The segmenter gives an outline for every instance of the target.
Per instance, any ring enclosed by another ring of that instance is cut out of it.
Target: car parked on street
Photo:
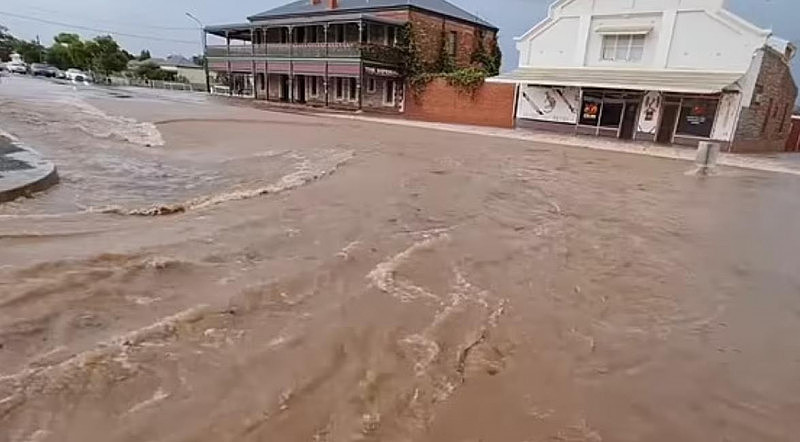
[[[91,82],[91,77],[87,74],[79,69],[71,68],[66,71],[65,76],[66,74],[66,79],[70,80],[74,82]]]
[[[27,64],[23,63],[16,63],[12,62],[7,64],[7,68],[9,72],[13,73],[22,74],[27,74],[28,72],[28,68]]]
[[[33,76],[41,76],[51,78],[55,77],[57,69],[53,67],[46,64],[35,63],[31,65],[30,71]]]

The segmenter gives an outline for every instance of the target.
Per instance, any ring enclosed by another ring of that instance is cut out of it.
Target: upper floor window
[[[638,34],[621,34],[619,35],[603,35],[602,59],[606,61],[629,62],[640,62],[642,59],[646,35]]]
[[[450,31],[447,35],[446,49],[448,54],[452,56],[456,55],[457,48],[457,44],[458,35],[456,31]]]

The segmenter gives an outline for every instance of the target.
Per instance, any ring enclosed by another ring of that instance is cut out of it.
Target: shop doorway
[[[672,142],[680,107],[677,103],[666,103],[664,106],[658,132],[656,139],[656,143],[667,144],[671,144]]]
[[[280,75],[280,99],[285,102],[289,100],[290,89],[289,84],[289,75]]]
[[[620,129],[619,138],[626,140],[632,140],[635,132],[639,108],[638,103],[632,102],[626,102]]]
[[[295,77],[296,79],[295,84],[296,82],[296,102],[301,103],[306,103],[306,77],[303,75],[299,75]]]

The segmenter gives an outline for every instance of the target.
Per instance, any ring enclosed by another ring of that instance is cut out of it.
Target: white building
[[[519,88],[516,116],[519,125],[583,134],[691,145],[706,139],[718,140],[731,150],[778,150],[785,140],[797,89],[791,76],[789,63],[796,49],[791,43],[772,37],[771,31],[759,28],[724,9],[725,0],[557,0],[550,7],[548,17],[517,39],[520,68],[491,80],[517,83]]]

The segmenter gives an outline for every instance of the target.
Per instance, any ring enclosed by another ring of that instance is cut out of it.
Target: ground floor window
[[[334,82],[335,86],[335,94],[337,99],[342,99],[344,94],[343,79],[344,78],[338,77],[337,77]]]
[[[681,110],[676,132],[679,135],[683,135],[707,138],[710,137],[714,123],[717,109],[717,100],[701,99],[684,99],[681,104]]]
[[[396,84],[394,80],[386,80],[385,84],[384,93],[384,103],[388,105],[395,105]]]
[[[368,81],[368,92],[372,93],[376,92],[376,80],[373,78],[369,78]]]
[[[309,78],[310,84],[310,88],[309,95],[313,97],[317,97],[318,95],[318,77],[314,76],[310,77]]]
[[[590,126],[597,126],[600,120],[600,115],[603,104],[602,95],[585,94],[583,98],[580,119],[578,124]]]
[[[357,80],[354,78],[349,78],[349,99],[353,101],[357,100]]]
[[[604,102],[602,105],[602,110],[600,120],[600,126],[603,127],[618,128],[622,119],[624,104],[620,102]]]

